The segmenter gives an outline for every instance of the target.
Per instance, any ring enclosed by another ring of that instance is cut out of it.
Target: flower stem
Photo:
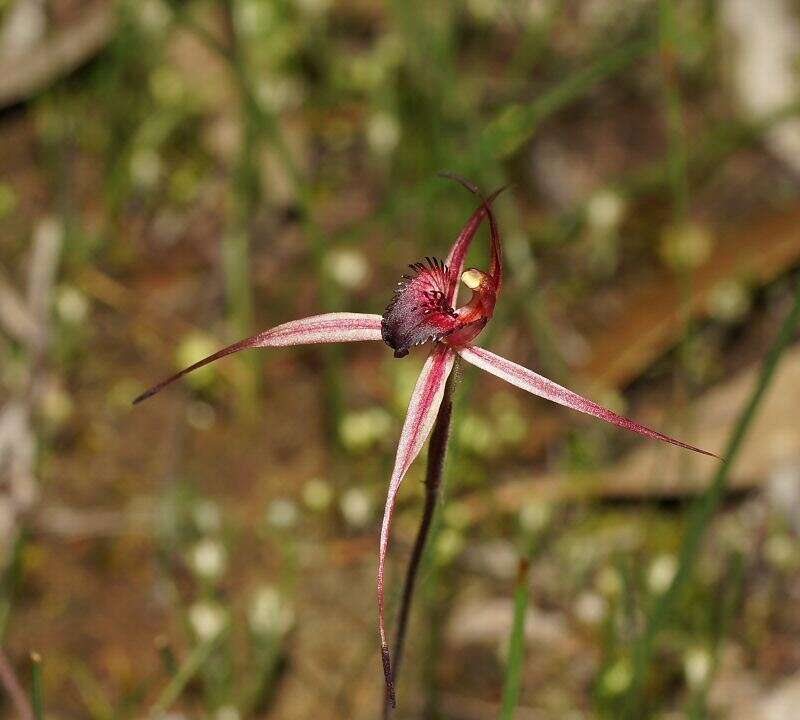
[[[222,247],[223,271],[228,319],[234,336],[245,336],[251,333],[254,313],[250,250],[253,218],[261,201],[262,192],[257,161],[260,145],[257,119],[254,115],[246,69],[246,61],[234,15],[234,8],[230,2],[222,2],[221,7],[227,54],[237,86],[241,116],[240,127],[240,147],[233,165],[229,217]],[[260,359],[256,352],[243,359],[245,371],[238,388],[244,406],[252,411],[258,383]]]
[[[425,503],[422,517],[406,572],[398,617],[396,635],[394,643],[394,657],[391,670],[392,687],[396,687],[401,663],[410,612],[414,597],[417,577],[434,517],[442,481],[452,422],[452,401],[455,372],[452,372],[446,384],[443,398],[431,435],[429,447],[425,483]],[[390,716],[392,708],[388,686],[384,692],[383,715],[384,720]]]

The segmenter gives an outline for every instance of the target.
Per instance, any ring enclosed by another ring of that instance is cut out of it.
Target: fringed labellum
[[[410,348],[429,342],[442,342],[454,347],[461,347],[471,342],[481,331],[492,317],[496,300],[496,284],[491,276],[477,269],[470,269],[462,274],[461,281],[473,292],[470,301],[455,311],[449,304],[447,300],[451,272],[442,260],[428,257],[425,261],[410,265],[413,274],[403,276],[393,297],[382,318],[381,330],[383,339],[394,351],[394,356],[398,359],[407,355]]]

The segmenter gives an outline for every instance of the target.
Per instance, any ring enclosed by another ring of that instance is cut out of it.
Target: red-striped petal
[[[583,397],[524,367],[479,347],[473,346],[456,350],[461,357],[475,366],[535,395],[598,418],[622,428],[649,438],[665,442],[712,457],[719,458],[715,454],[693,446],[637,423]]]
[[[395,463],[390,482],[381,529],[377,581],[379,628],[387,686],[393,698],[388,646],[385,627],[384,584],[385,567],[392,520],[398,490],[409,468],[421,450],[431,431],[442,400],[446,382],[454,365],[455,355],[451,349],[443,345],[435,345],[423,367],[412,395],[398,445]]]
[[[350,313],[328,313],[288,322],[232,344],[201,360],[159,383],[135,399],[134,405],[152,396],[171,383],[192,371],[228,355],[250,348],[277,347],[311,344],[381,340],[381,315]]]

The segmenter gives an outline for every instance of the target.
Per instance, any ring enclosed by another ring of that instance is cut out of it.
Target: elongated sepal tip
[[[138,396],[131,402],[134,406],[151,397],[157,393],[159,388],[151,388]]]
[[[392,708],[396,708],[396,700],[394,686],[392,678],[392,674],[390,656],[388,645],[382,644],[381,648],[382,662],[385,681],[386,691],[388,697],[389,703]]]

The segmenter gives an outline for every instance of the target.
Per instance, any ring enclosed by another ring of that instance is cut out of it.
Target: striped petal
[[[622,428],[649,438],[658,440],[713,457],[719,457],[713,453],[690,445],[635,422],[581,396],[526,368],[479,347],[473,346],[456,350],[461,357],[475,366],[535,395],[598,418]]]
[[[391,476],[381,529],[377,583],[379,623],[383,665],[388,690],[394,706],[394,696],[391,679],[390,658],[385,626],[384,585],[385,568],[392,518],[399,488],[409,468],[421,450],[431,431],[442,400],[446,382],[453,367],[456,354],[447,346],[436,344],[423,367],[412,395],[398,445],[394,469]]]
[[[228,346],[186,368],[149,389],[133,401],[136,404],[152,396],[168,385],[190,372],[221,358],[246,349],[268,347],[278,347],[313,344],[381,340],[381,315],[350,313],[328,313],[285,323]]]

